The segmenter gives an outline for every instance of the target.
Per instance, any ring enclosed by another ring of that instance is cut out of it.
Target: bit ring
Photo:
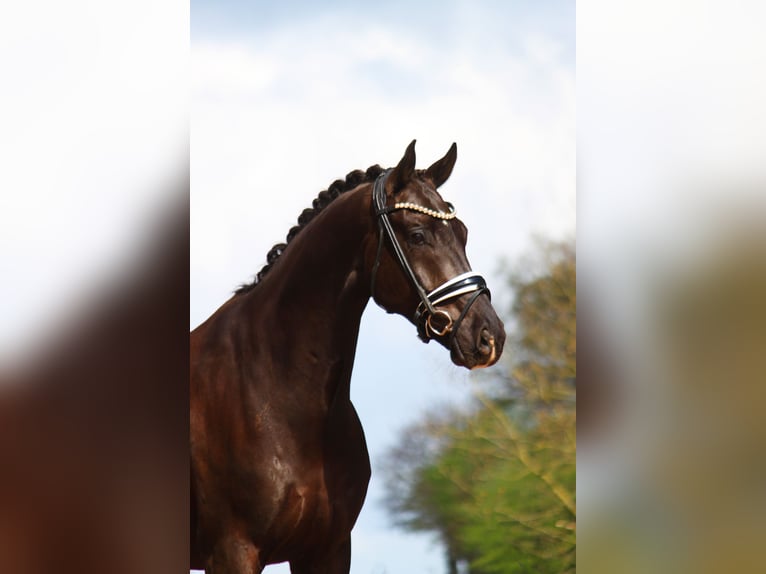
[[[435,335],[440,337],[445,335],[451,331],[453,324],[453,320],[450,315],[446,311],[442,310],[437,310],[432,314],[428,315],[426,322],[426,327]],[[446,325],[440,329],[435,328],[432,322],[433,316],[440,315],[446,317],[447,321]]]

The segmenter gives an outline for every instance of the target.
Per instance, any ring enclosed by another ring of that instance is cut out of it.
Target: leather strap
[[[374,283],[380,259],[383,235],[387,236],[401,268],[409,279],[419,296],[422,303],[432,314],[435,310],[428,299],[425,291],[417,279],[396,237],[388,215],[390,211],[386,208],[385,184],[392,169],[388,169],[377,178],[373,187],[373,201],[379,225],[379,245],[375,263],[373,268],[371,292],[374,296]]]

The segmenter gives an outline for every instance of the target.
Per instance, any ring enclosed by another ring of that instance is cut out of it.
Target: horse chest
[[[370,462],[361,426],[354,412],[352,417],[334,417],[316,430],[316,442],[312,441],[308,449],[293,451],[293,456],[281,462],[289,468],[283,468],[283,475],[292,479],[285,482],[284,500],[301,522],[317,526],[317,522],[322,522],[324,527],[336,526],[350,529],[363,503],[370,476]]]
[[[276,553],[304,553],[331,546],[335,543],[346,538],[351,530],[363,504],[369,477],[369,462],[365,455],[364,460],[360,458],[355,462],[347,459],[339,461],[329,457],[322,462],[313,464],[308,468],[300,463],[288,471],[293,480],[283,484],[278,503],[279,510],[272,523],[275,527],[270,537],[277,546]]]

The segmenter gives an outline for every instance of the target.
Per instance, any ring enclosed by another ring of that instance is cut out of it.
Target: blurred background
[[[2,3],[0,7],[0,366],[0,571],[17,574],[106,572],[127,574],[182,571],[188,564],[188,239],[189,7],[184,1]]]
[[[520,560],[526,569],[562,572],[574,563],[574,334],[575,134],[574,3],[569,2],[525,3],[478,1],[357,3],[340,1],[323,3],[211,2],[194,0],[191,13],[191,328],[202,322],[263,266],[268,249],[283,240],[303,209],[334,180],[371,165],[395,166],[411,140],[417,138],[418,167],[427,168],[457,142],[458,161],[450,179],[440,190],[469,229],[467,253],[474,269],[486,275],[498,312],[519,337],[518,347],[509,343],[505,361],[479,377],[454,366],[442,346],[421,344],[410,322],[369,305],[363,320],[350,390],[365,431],[374,470],[367,499],[352,536],[352,571],[369,573],[469,571],[494,571]],[[565,275],[560,293],[567,332],[558,335],[553,324],[540,327],[531,316],[554,297],[546,277]],[[568,361],[565,373],[550,373],[545,391],[516,380],[549,361]],[[511,309],[517,290],[533,291],[517,312]],[[544,329],[557,338],[550,349],[537,345]],[[457,458],[462,465],[440,478],[429,479]],[[547,442],[550,448],[540,458],[530,441]],[[557,541],[555,551],[538,548],[551,537]],[[550,412],[543,431],[538,404]],[[507,543],[516,535],[524,537],[523,549]],[[467,480],[477,488],[466,496],[460,489]],[[267,572],[289,572],[286,564],[266,568]],[[482,433],[490,433],[497,448],[493,451]],[[495,505],[508,515],[486,515]],[[565,459],[548,465],[560,448]]]
[[[579,506],[578,567],[585,572],[756,572],[764,569],[765,460],[766,318],[764,236],[766,209],[766,76],[766,48],[761,30],[766,14],[758,2],[578,2],[577,56],[578,150],[578,439],[577,490]]]

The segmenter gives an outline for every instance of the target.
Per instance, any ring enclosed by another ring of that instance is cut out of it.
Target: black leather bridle
[[[379,227],[379,238],[377,252],[371,275],[371,293],[374,300],[375,280],[380,260],[384,238],[388,238],[398,263],[415,289],[421,301],[415,311],[412,319],[417,328],[418,335],[425,343],[434,338],[448,337],[447,345],[450,346],[467,312],[479,296],[484,293],[491,297],[490,292],[483,277],[477,273],[469,271],[451,279],[427,293],[417,278],[395,234],[389,216],[392,212],[404,209],[414,210],[446,221],[455,218],[455,211],[453,206],[449,203],[450,213],[445,213],[409,203],[397,203],[392,206],[386,206],[385,183],[393,169],[387,169],[377,178],[373,186],[372,198],[374,211]],[[447,311],[436,306],[470,293],[472,294],[457,319],[453,320]]]

